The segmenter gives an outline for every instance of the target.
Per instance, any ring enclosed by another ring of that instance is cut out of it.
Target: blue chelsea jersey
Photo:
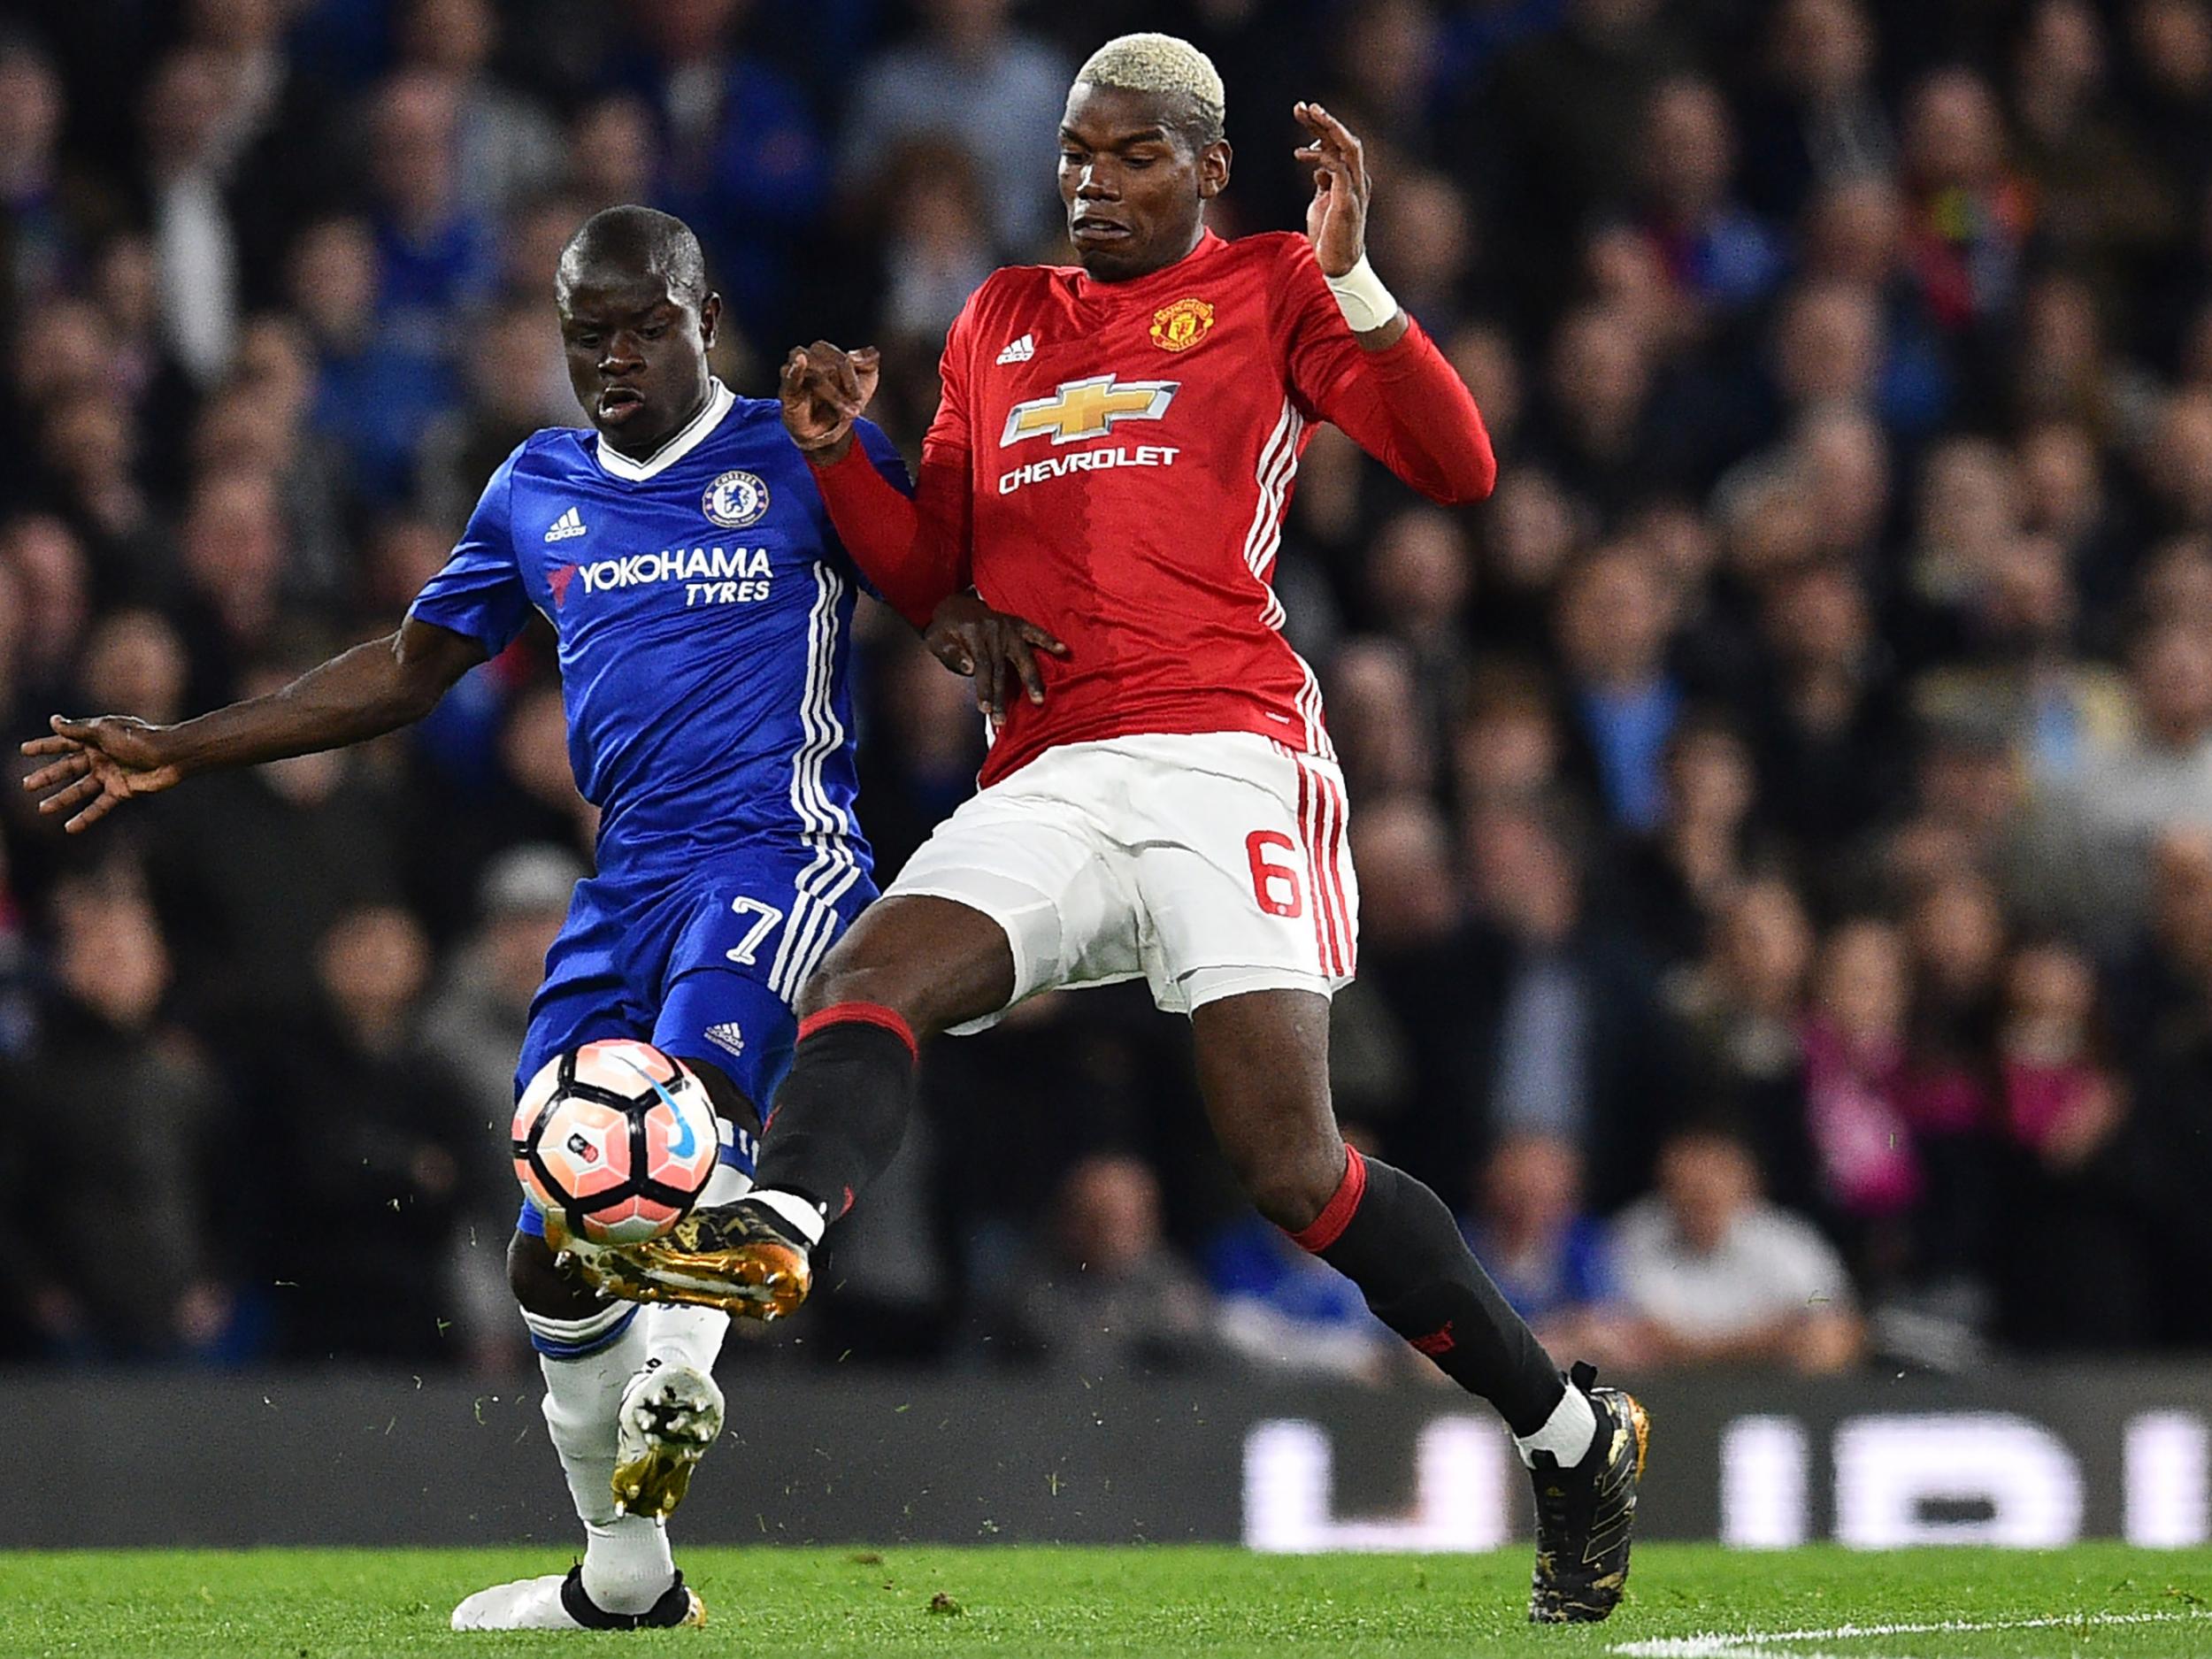
[[[717,380],[703,411],[645,462],[631,461],[582,428],[539,431],[494,472],[449,562],[417,597],[410,615],[473,639],[495,656],[516,636],[534,605],[556,628],[572,765],[580,793],[602,810],[598,854],[602,873],[665,869],[749,841],[841,851],[868,864],[856,818],[853,722],[846,674],[856,574],[838,541],[806,459],[787,439],[776,402],[736,398]],[[887,479],[908,489],[904,465],[880,431],[863,421],[858,440]]]

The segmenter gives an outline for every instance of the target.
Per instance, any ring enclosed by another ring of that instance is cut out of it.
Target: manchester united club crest
[[[1180,352],[1201,342],[1213,325],[1216,309],[1210,303],[1192,296],[1177,300],[1156,311],[1149,333],[1152,342],[1161,349]]]
[[[705,493],[701,505],[706,517],[719,526],[734,529],[746,527],[759,520],[769,508],[769,488],[759,477],[748,472],[733,471],[720,474]]]

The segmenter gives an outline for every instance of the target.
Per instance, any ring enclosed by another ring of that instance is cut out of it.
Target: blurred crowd
[[[1053,127],[1073,65],[1110,33],[1170,27],[1209,49],[1226,77],[1236,177],[1215,222],[1227,234],[1302,222],[1292,100],[1320,96],[1367,140],[1376,267],[1475,388],[1503,463],[1496,498],[1463,512],[1421,504],[1328,430],[1307,452],[1279,570],[1294,641],[1321,669],[1350,783],[1364,909],[1361,978],[1336,1006],[1336,1095],[1350,1133],[1431,1180],[1546,1336],[1614,1364],[1969,1365],[1988,1354],[2212,1347],[2212,0],[1111,0],[1081,9],[950,0],[77,0],[0,26],[1,703],[10,749],[58,709],[173,719],[284,680],[392,622],[443,557],[484,476],[532,428],[572,423],[549,299],[556,250],[590,211],[639,199],[691,219],[731,311],[719,372],[759,396],[784,348],[818,334],[885,349],[881,420],[910,452],[931,408],[943,328],[995,264],[1065,257],[1052,196]],[[349,1357],[499,1370],[524,1356],[498,1267],[516,1196],[503,1150],[523,1013],[594,827],[568,773],[549,639],[530,633],[415,730],[356,751],[196,781],[67,843],[11,787],[0,807],[1,1356],[104,1361]],[[819,1305],[753,1360],[1248,1368],[1374,1379],[1417,1371],[1337,1280],[1242,1209],[1204,1141],[1183,1030],[1129,987],[1033,1003],[989,1037],[936,1046],[915,1133],[835,1245]],[[971,790],[982,741],[969,691],[875,611],[863,653],[864,812],[887,873]]]

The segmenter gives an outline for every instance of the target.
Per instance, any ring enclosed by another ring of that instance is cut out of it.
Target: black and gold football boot
[[[614,1245],[581,1239],[558,1225],[557,1211],[547,1217],[547,1239],[556,1252],[572,1258],[583,1279],[604,1294],[631,1301],[682,1303],[718,1308],[734,1317],[768,1321],[786,1316],[802,1305],[810,1287],[810,1247],[773,1210],[749,1198],[733,1203],[696,1209],[658,1238],[637,1244]]]
[[[1620,1602],[1627,1577],[1640,1485],[1645,1464],[1649,1421],[1636,1399],[1618,1389],[1594,1386],[1595,1369],[1578,1362],[1570,1371],[1569,1383],[1588,1397],[1597,1418],[1596,1434],[1592,1448],[1577,1465],[1563,1470],[1550,1453],[1537,1452],[1532,1471],[1535,1492],[1537,1549],[1528,1617],[1534,1623],[1600,1622],[1607,1618]]]

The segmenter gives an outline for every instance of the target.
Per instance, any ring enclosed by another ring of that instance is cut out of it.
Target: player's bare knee
[[[795,1009],[802,1018],[812,1017],[843,1003],[863,1000],[852,993],[852,987],[866,979],[865,973],[847,973],[833,956],[802,987]]]
[[[933,897],[893,895],[864,913],[802,989],[796,1007],[803,1018],[849,1003],[868,1003],[895,1011],[918,1039],[1003,1008],[1014,993],[1014,964],[1008,936],[997,922],[967,905]]]
[[[840,963],[833,955],[802,990],[796,1009],[803,1018],[845,1004],[866,1004],[894,1010],[918,1039],[931,1037],[950,1025],[989,1011],[1003,1002],[1003,995],[977,995],[968,984],[970,977],[944,964],[908,952],[855,952],[852,960]]]
[[[1336,1141],[1334,1149],[1321,1144],[1294,1144],[1256,1148],[1246,1157],[1231,1157],[1245,1189],[1260,1215],[1277,1226],[1294,1232],[1305,1228],[1319,1217],[1341,1183],[1343,1171],[1341,1142]]]
[[[1262,1216],[1278,1227],[1295,1233],[1311,1225],[1326,1205],[1330,1192],[1319,1187],[1299,1170],[1287,1168],[1268,1170],[1246,1181],[1247,1192]]]
[[[922,986],[904,966],[861,964],[846,967],[832,963],[816,974],[801,991],[797,1010],[803,1018],[843,1004],[864,1003],[890,1009],[914,1026],[922,1021]]]
[[[506,1258],[507,1276],[511,1290],[524,1310],[545,1318],[569,1320],[588,1317],[602,1305],[601,1298],[571,1271],[561,1267],[544,1238],[518,1231],[511,1240]]]

